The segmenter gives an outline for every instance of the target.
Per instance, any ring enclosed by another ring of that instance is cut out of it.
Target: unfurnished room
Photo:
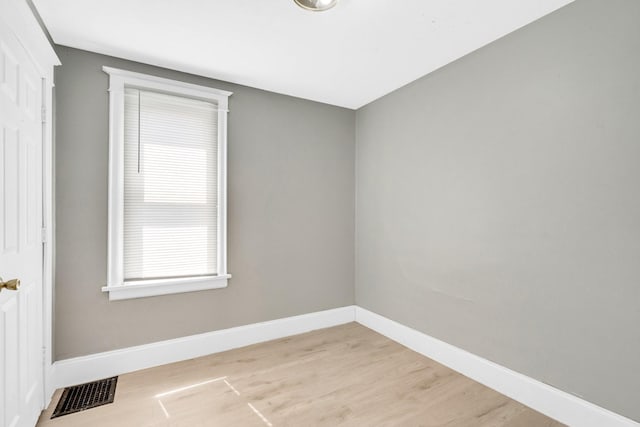
[[[0,0],[0,427],[396,427],[640,427],[640,0]]]

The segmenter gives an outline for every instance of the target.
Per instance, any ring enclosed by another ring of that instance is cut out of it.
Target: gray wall
[[[56,70],[56,220],[55,359],[61,359],[353,304],[354,300],[354,143],[355,111],[348,110],[78,50],[57,46],[56,50],[63,65]],[[226,289],[112,302],[100,289],[106,283],[107,259],[108,76],[100,70],[103,65],[152,74],[231,91],[229,123],[228,268],[233,277]]]
[[[580,0],[357,111],[356,304],[637,420],[640,420],[640,132],[640,0]]]

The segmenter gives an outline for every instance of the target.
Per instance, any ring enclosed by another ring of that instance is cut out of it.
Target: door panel
[[[3,203],[2,210],[4,214],[3,229],[3,252],[5,255],[17,253],[18,248],[18,237],[19,233],[18,210],[19,204],[17,186],[14,184],[18,182],[18,174],[19,130],[5,123],[3,126],[2,162],[3,168]]]
[[[43,406],[43,361],[42,272],[43,258],[41,237],[42,217],[42,127],[40,109],[42,104],[40,76],[27,54],[4,22],[0,19],[0,243],[0,275],[5,280],[17,278],[21,280],[21,287],[16,291],[4,289],[0,291],[0,427],[30,427],[34,425]]]
[[[0,371],[0,379],[4,387],[4,398],[0,404],[0,414],[4,414],[2,426],[16,426],[20,416],[20,411],[18,394],[16,392],[19,379],[18,372],[15,368],[18,364],[19,359],[18,310],[17,298],[5,298],[4,303],[0,305],[0,341],[3,345],[3,350],[0,355],[0,361],[5,368]]]

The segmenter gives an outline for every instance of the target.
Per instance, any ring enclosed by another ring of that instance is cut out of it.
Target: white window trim
[[[108,266],[107,285],[102,288],[102,292],[109,292],[109,300],[118,300],[222,288],[226,287],[230,276],[227,271],[227,128],[228,98],[233,93],[216,89],[104,66],[102,70],[109,75],[109,164],[108,219]],[[176,95],[205,100],[215,101],[218,106],[218,246],[218,275],[208,276],[173,279],[146,280],[125,282],[124,277],[124,103],[125,87],[134,87],[153,90]]]

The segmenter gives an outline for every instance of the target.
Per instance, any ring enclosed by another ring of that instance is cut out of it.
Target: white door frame
[[[53,173],[53,98],[54,66],[61,64],[46,36],[25,0],[0,0],[0,9],[2,18],[18,39],[27,52],[42,78],[42,82],[43,160],[43,216],[42,220],[43,228],[43,330],[43,374],[43,402],[47,407],[55,390],[53,382],[52,328],[53,316],[53,266],[54,256],[53,187],[54,180]]]

